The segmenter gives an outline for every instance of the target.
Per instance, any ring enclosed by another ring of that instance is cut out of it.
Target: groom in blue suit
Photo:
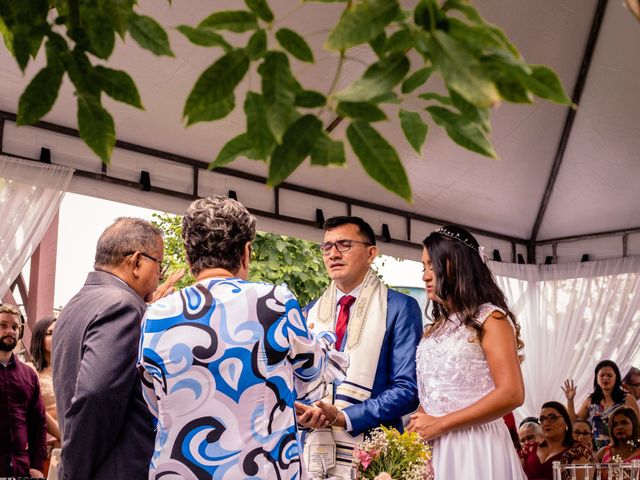
[[[354,444],[362,440],[362,434],[381,425],[396,427],[402,431],[402,417],[414,411],[418,406],[415,355],[422,333],[422,315],[416,299],[385,287],[370,267],[377,254],[376,240],[371,226],[359,217],[334,217],[326,220],[324,241],[320,245],[326,269],[332,281],[322,296],[307,307],[307,323],[314,331],[333,330],[338,338],[336,347],[350,354],[350,364],[346,380],[322,401],[307,407],[300,406],[298,420],[301,426],[319,431],[323,429],[325,437],[320,443],[324,445],[329,426],[336,445],[336,461],[326,473],[347,478],[351,463],[351,454]],[[304,450],[313,448],[313,435],[308,435]]]

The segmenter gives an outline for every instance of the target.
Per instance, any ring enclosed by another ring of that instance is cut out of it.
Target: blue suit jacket
[[[416,410],[419,405],[416,376],[416,350],[423,331],[421,311],[417,301],[411,297],[396,291],[389,289],[385,335],[383,341],[370,398],[361,403],[346,407],[344,411],[351,421],[352,429],[350,433],[354,436],[381,425],[395,427],[402,432],[402,417]],[[316,300],[305,308],[306,311],[315,304]]]

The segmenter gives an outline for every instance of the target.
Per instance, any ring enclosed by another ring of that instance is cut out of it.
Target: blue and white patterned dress
[[[313,401],[324,396],[326,382],[343,380],[348,361],[346,356],[329,348],[336,336],[329,331],[314,338],[308,330],[296,299],[287,288],[235,279],[220,278],[201,281],[151,305],[143,320],[139,362],[147,404],[158,420],[155,448],[150,467],[149,479],[175,480],[216,479],[301,479],[300,456],[301,448],[297,434],[294,407],[295,399]]]

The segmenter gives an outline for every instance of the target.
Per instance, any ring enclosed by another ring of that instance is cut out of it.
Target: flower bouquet
[[[421,438],[417,433],[401,432],[393,428],[386,428],[382,426],[371,432],[370,436],[362,443],[355,447],[353,455],[353,465],[356,479],[383,480],[430,480],[434,478],[431,466],[431,449]]]

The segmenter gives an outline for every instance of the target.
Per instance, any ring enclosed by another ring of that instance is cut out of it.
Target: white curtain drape
[[[566,378],[573,378],[577,386],[576,407],[592,392],[595,366],[600,360],[609,359],[617,362],[623,376],[640,349],[640,256],[609,260],[568,264],[540,265],[520,265],[491,262],[491,267],[521,325],[525,356],[522,367],[526,390],[526,398],[523,407],[517,412],[520,417],[539,414],[540,407],[545,401],[554,400],[567,404],[560,387]]]
[[[2,298],[19,274],[24,265],[40,242],[56,213],[73,175],[73,169],[67,167],[36,163],[32,161],[22,160],[0,155],[0,220],[0,282],[0,298]]]

